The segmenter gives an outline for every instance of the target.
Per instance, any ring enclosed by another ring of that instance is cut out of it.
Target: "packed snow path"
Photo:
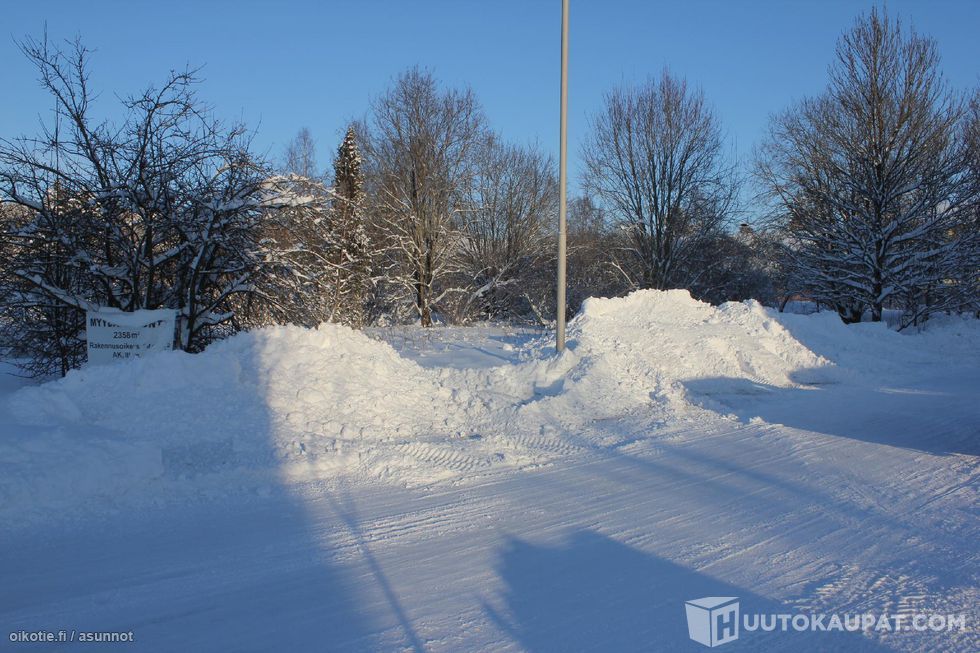
[[[3,422],[17,444],[0,450],[8,481],[3,515],[33,514],[0,532],[0,622],[6,631],[133,631],[136,650],[696,651],[704,648],[688,638],[683,601],[706,596],[737,596],[745,613],[965,613],[967,629],[952,632],[746,633],[723,650],[973,651],[978,649],[978,523],[980,354],[975,324],[960,324],[909,337],[863,327],[848,331],[821,316],[778,318],[801,348],[756,335],[760,348],[726,337],[717,313],[705,313],[672,336],[709,343],[700,350],[670,351],[668,364],[685,372],[670,379],[639,342],[623,353],[615,343],[603,352],[580,321],[575,360],[538,362],[521,347],[528,335],[487,328],[433,339],[406,333],[394,346],[407,356],[414,345],[436,388],[453,386],[447,405],[462,407],[454,422],[404,423],[403,435],[360,445],[342,457],[349,473],[334,473],[319,456],[284,454],[280,445],[303,431],[264,415],[277,430],[269,448],[279,475],[264,474],[251,450],[244,471],[223,460],[222,448],[186,449],[213,454],[200,470],[165,446],[183,475],[166,471],[145,488],[124,473],[106,488],[125,489],[130,496],[112,496],[83,483],[84,504],[37,485],[33,502],[16,485],[34,461],[21,451],[32,442],[40,460],[57,445],[72,452],[77,440],[96,444],[106,457],[152,471],[145,447],[91,432],[80,397],[98,394],[66,384],[43,393],[55,406],[27,432],[25,408],[41,389],[14,394]],[[515,414],[469,398],[488,384],[524,404]],[[629,387],[615,391],[617,380],[604,366],[633,360]],[[445,372],[440,350],[458,363],[461,353],[481,369]],[[754,331],[752,313],[732,308],[731,322]],[[4,650],[48,650],[42,645],[2,640]],[[716,362],[734,342],[734,364]],[[605,401],[583,414],[590,392]],[[74,644],[49,650],[91,650],[93,645]],[[779,360],[798,384],[782,381]],[[559,420],[553,408],[579,412]]]

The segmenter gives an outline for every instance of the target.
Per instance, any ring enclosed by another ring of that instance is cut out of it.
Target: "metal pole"
[[[566,219],[567,203],[566,198],[567,176],[567,75],[569,24],[568,20],[569,8],[569,0],[562,0],[561,63],[560,136],[559,181],[559,216],[556,317],[556,349],[560,354],[565,347],[566,270]]]

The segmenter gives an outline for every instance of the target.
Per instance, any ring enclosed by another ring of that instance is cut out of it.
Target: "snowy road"
[[[197,508],[177,515],[170,511],[108,520],[77,532],[16,539],[5,546],[0,573],[4,580],[0,618],[7,629],[78,629],[134,631],[139,650],[546,650],[696,650],[701,646],[686,639],[683,600],[715,595],[740,597],[744,609],[777,612],[808,610],[968,611],[975,624],[977,554],[962,547],[976,539],[975,500],[977,469],[973,461],[786,429],[749,427],[708,433],[677,433],[604,452],[589,452],[566,464],[519,476],[508,475],[461,488],[419,491],[359,487],[357,492],[312,485],[295,494]],[[730,650],[976,650],[976,633],[893,635],[875,642],[854,634],[746,633]],[[925,478],[926,493],[908,497],[903,489],[909,476]],[[888,471],[875,479],[862,478],[869,466]]]
[[[4,631],[132,631],[136,643],[111,646],[151,651],[395,650],[444,651],[696,651],[704,648],[688,638],[683,602],[705,596],[739,596],[743,613],[966,614],[966,628],[945,632],[745,632],[722,650],[825,651],[978,651],[980,551],[978,428],[980,424],[980,370],[974,359],[924,358],[885,385],[857,377],[844,383],[793,389],[709,378],[690,383],[691,398],[717,410],[668,423],[641,407],[560,436],[568,448],[546,463],[523,468],[493,467],[452,480],[410,488],[372,479],[292,481],[245,494],[201,494],[194,502],[96,514],[83,523],[52,523],[0,533],[0,623]],[[491,332],[468,340],[484,357],[514,351]],[[2,650],[96,650],[96,645],[17,644],[0,640]]]

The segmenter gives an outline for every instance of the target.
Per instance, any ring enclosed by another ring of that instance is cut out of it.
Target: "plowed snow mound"
[[[535,355],[540,359],[513,370],[497,369],[486,388],[511,386],[511,394],[526,396],[521,413],[549,413],[566,424],[584,420],[612,418],[634,408],[656,404],[669,418],[693,408],[686,399],[685,383],[696,380],[708,380],[722,384],[746,380],[771,386],[789,387],[822,379],[831,362],[802,346],[766,309],[756,302],[730,303],[717,307],[692,299],[686,290],[639,291],[621,299],[587,299],[578,315],[569,323],[567,351],[560,357],[545,358],[550,342],[541,342]],[[525,382],[523,391],[512,384]]]
[[[549,337],[525,349],[519,362],[486,369],[426,369],[401,356],[387,344],[346,328],[325,324],[315,331],[288,326],[237,335],[197,355],[172,352],[124,364],[75,370],[64,379],[13,393],[4,405],[16,424],[0,441],[0,512],[24,517],[83,504],[98,506],[157,500],[168,495],[272,487],[282,483],[349,476],[416,484],[470,475],[498,466],[535,466],[587,448],[607,446],[649,433],[658,424],[680,419],[709,419],[703,395],[751,392],[755,385],[786,387],[829,379],[835,365],[801,344],[781,322],[840,364],[831,342],[847,343],[846,356],[857,357],[861,340],[879,347],[911,348],[905,337],[878,329],[848,329],[823,317],[780,316],[753,302],[713,306],[693,300],[686,291],[642,291],[621,299],[589,299],[569,326],[569,348],[560,356],[554,355]],[[625,418],[638,416],[640,434],[624,433]],[[977,329],[960,328],[963,346],[976,342]],[[939,345],[955,340],[939,338],[929,346],[948,355]]]
[[[34,504],[52,507],[90,501],[116,502],[155,484],[157,490],[178,489],[189,480],[234,488],[238,482],[254,486],[255,480],[243,477],[258,471],[304,479],[348,468],[385,476],[387,465],[381,443],[438,437],[444,441],[460,433],[452,391],[441,386],[433,372],[399,356],[390,346],[343,327],[324,325],[315,331],[286,326],[237,335],[197,355],[171,352],[123,364],[81,369],[58,381],[17,391],[6,404],[11,415],[23,426],[0,440],[0,507]],[[430,472],[424,478],[441,477]]]

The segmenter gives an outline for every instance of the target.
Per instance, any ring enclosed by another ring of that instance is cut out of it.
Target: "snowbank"
[[[2,505],[74,503],[82,498],[114,502],[154,484],[158,490],[218,473],[224,483],[262,484],[241,472],[266,471],[305,478],[353,467],[370,453],[370,443],[397,438],[411,440],[438,434],[445,438],[455,435],[451,392],[437,383],[432,373],[399,356],[390,346],[343,327],[324,325],[315,331],[283,326],[242,334],[214,345],[199,356],[173,352],[114,366],[98,366],[76,371],[61,380],[17,391],[7,402],[8,411],[21,426],[0,440],[0,460],[8,464],[0,484]]]
[[[671,416],[676,417],[692,408],[686,400],[685,383],[697,379],[745,380],[784,388],[813,381],[831,363],[803,346],[758,302],[730,303],[717,307],[692,299],[686,290],[636,292],[621,299],[587,299],[577,317],[569,325],[569,350],[559,365],[552,364],[550,381],[560,387],[552,403],[569,402],[572,413],[591,418],[611,418],[628,410],[655,402]]]
[[[779,315],[753,302],[712,306],[693,300],[686,291],[644,291],[619,299],[589,299],[569,326],[569,347],[560,357],[553,354],[550,338],[530,345],[510,364],[481,369],[425,368],[397,353],[390,345],[343,327],[324,325],[314,331],[286,326],[241,334],[194,356],[175,352],[122,364],[74,371],[62,380],[15,391],[4,405],[13,422],[0,439],[0,512],[23,519],[86,504],[99,508],[165,500],[173,495],[243,490],[263,492],[280,485],[345,476],[420,484],[481,473],[494,468],[536,466],[584,447],[609,445],[608,438],[589,437],[589,425],[641,412],[648,424],[703,418],[706,409],[688,394],[694,380],[699,388],[754,385],[785,387],[835,380],[849,363],[863,368],[867,358],[898,349],[923,356],[976,349],[978,326],[963,322],[911,340],[877,325],[844,326],[831,315]]]

